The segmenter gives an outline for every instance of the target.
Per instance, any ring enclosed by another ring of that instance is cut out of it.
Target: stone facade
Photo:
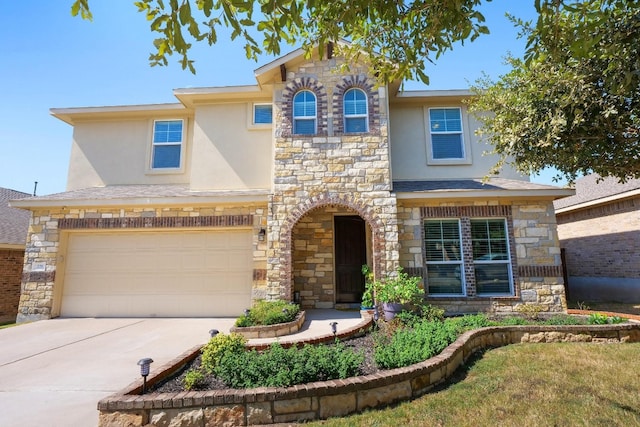
[[[294,240],[296,234],[304,233],[304,225],[297,227],[302,218],[314,209],[329,207],[346,209],[360,215],[371,229],[371,256],[374,273],[379,277],[395,270],[398,264],[398,244],[396,200],[391,191],[390,153],[387,126],[388,119],[387,96],[384,88],[374,88],[375,80],[368,75],[365,67],[352,67],[348,76],[339,74],[340,62],[337,58],[323,61],[310,61],[288,71],[286,80],[276,92],[274,105],[275,141],[274,183],[268,211],[268,235],[267,278],[270,298],[291,299],[296,276],[292,256],[296,250]],[[369,115],[368,132],[361,134],[348,134],[343,132],[342,94],[351,87],[362,89],[367,95]],[[298,90],[309,90],[315,94],[317,101],[317,134],[313,136],[292,135],[292,99]],[[316,299],[315,307],[327,307],[335,301],[320,276],[315,278],[320,281],[319,293],[306,294],[307,300]],[[323,275],[320,269],[328,269],[328,257],[318,265],[317,276]],[[303,267],[299,272],[312,271]],[[299,246],[298,251],[309,250]]]
[[[0,299],[0,324],[15,321],[17,313],[21,290],[21,282],[24,254],[24,250],[12,249],[0,249],[0,295],[3,295]]]
[[[482,311],[492,311],[500,313],[508,313],[518,309],[521,304],[539,304],[543,311],[566,311],[561,262],[553,206],[551,201],[544,203],[537,201],[502,202],[494,201],[476,201],[471,204],[466,201],[400,201],[398,211],[400,250],[400,264],[412,275],[426,277],[423,223],[428,218],[455,218],[461,221],[463,248],[465,261],[465,297],[430,297],[427,290],[427,302],[442,307],[450,314],[468,313]],[[471,218],[506,218],[511,256],[511,266],[514,295],[508,296],[484,297],[476,295],[473,267],[469,262],[472,258],[470,251],[470,228],[466,226]]]
[[[166,229],[191,228],[210,229],[220,227],[250,227],[254,228],[253,254],[254,262],[252,298],[265,298],[266,294],[265,268],[266,264],[266,243],[258,240],[258,231],[266,225],[265,206],[254,205],[241,207],[226,206],[188,207],[146,207],[55,209],[34,211],[30,225],[22,277],[22,289],[17,318],[18,322],[46,319],[53,315],[55,285],[57,281],[56,272],[62,234],[80,230],[94,230],[133,231],[144,229]]]

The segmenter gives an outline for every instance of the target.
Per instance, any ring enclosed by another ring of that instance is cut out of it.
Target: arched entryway
[[[291,257],[291,276],[294,299],[298,300],[302,307],[313,308],[332,308],[338,306],[356,306],[360,304],[364,287],[364,278],[361,272],[362,265],[371,263],[371,229],[363,218],[354,210],[341,206],[321,206],[306,213],[293,227],[291,233],[292,244]]]

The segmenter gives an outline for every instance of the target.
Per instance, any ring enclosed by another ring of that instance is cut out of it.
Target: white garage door
[[[173,231],[169,232],[151,232],[97,233],[70,233],[68,242],[61,309],[61,316],[80,317],[210,317],[237,316],[250,305],[252,277],[252,248],[250,231]]]

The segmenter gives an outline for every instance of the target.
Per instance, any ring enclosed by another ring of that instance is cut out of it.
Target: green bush
[[[363,360],[364,356],[349,349],[339,342],[331,346],[319,345],[315,346],[307,345],[300,349],[293,347],[286,349],[276,342],[263,352],[249,351],[227,352],[223,354],[214,371],[217,377],[221,379],[230,387],[234,388],[273,387],[283,387],[310,382],[351,377],[359,374],[359,367]]]
[[[239,334],[223,334],[221,333],[212,338],[202,350],[202,366],[205,371],[212,374],[222,358],[226,354],[230,354],[241,353],[245,351],[246,338]]]
[[[456,339],[459,333],[457,326],[449,321],[423,321],[410,328],[400,328],[390,337],[380,334],[376,335],[374,359],[380,369],[389,369],[406,366],[425,360],[438,354]]]
[[[547,325],[578,325],[586,323],[582,318],[574,316],[568,315],[558,314],[553,316],[552,316],[544,321],[543,323]]]
[[[184,386],[186,390],[190,390],[197,389],[203,386],[205,377],[201,371],[197,369],[190,369],[186,374],[184,378]]]
[[[588,323],[597,325],[608,324],[615,324],[622,323],[627,320],[618,316],[612,316],[610,317],[604,314],[600,313],[592,313],[588,319]]]
[[[298,305],[286,301],[280,300],[269,301],[263,300],[258,300],[251,307],[248,315],[242,314],[236,321],[235,325],[238,327],[243,327],[263,325],[271,325],[281,323],[285,323],[293,321],[296,317],[300,310]]]

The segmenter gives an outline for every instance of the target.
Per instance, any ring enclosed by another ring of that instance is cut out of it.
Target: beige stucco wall
[[[483,152],[490,150],[490,146],[482,142],[474,132],[479,126],[478,121],[468,114],[466,106],[459,103],[436,101],[430,103],[395,104],[390,105],[390,130],[392,173],[394,180],[449,179],[481,178],[488,174],[489,170],[498,161],[496,156],[484,156]],[[430,141],[428,119],[428,109],[436,107],[462,107],[463,136],[466,156],[465,160],[429,162],[428,153]],[[511,179],[524,179],[528,181],[528,177],[523,177],[511,169],[505,167],[499,177]]]
[[[156,115],[155,119],[185,119],[185,145],[183,152],[183,170],[167,172],[149,171],[153,121],[153,117],[131,120],[121,119],[117,120],[78,122],[74,127],[67,186],[67,190],[101,186],[125,184],[175,184],[188,183],[189,176],[185,171],[189,169],[190,151],[191,120],[184,116],[161,117]]]
[[[196,190],[207,189],[225,190],[266,189],[271,188],[272,180],[273,148],[271,127],[252,128],[250,124],[252,103],[242,102],[197,106],[193,134],[193,154],[190,173],[191,188]]]

